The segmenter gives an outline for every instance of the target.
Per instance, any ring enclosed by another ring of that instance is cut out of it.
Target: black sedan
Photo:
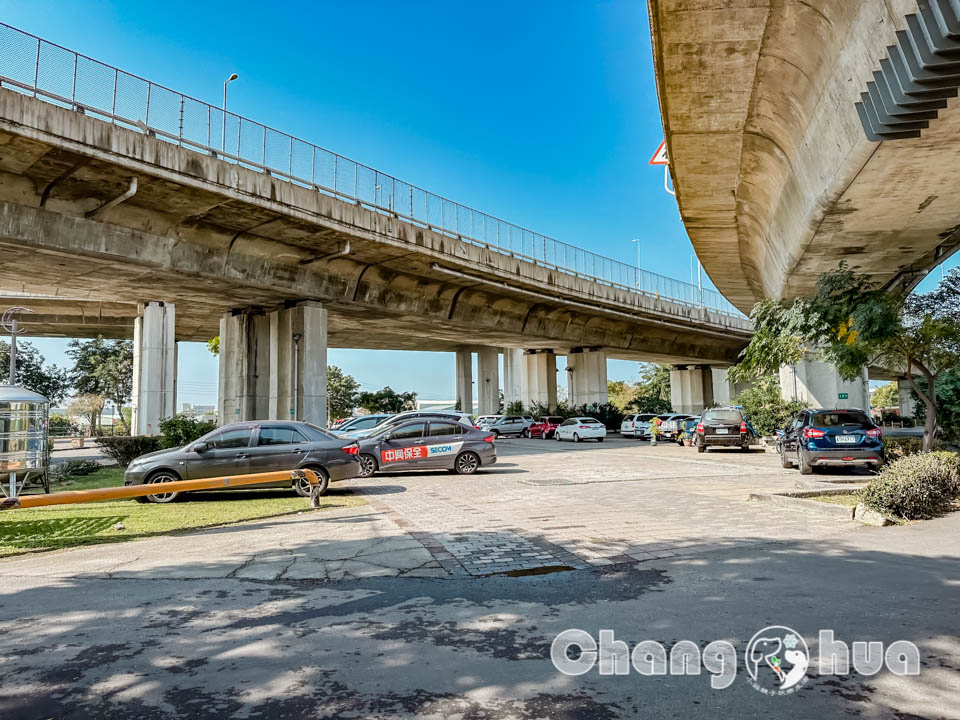
[[[183,447],[149,453],[136,459],[127,467],[124,477],[124,485],[165,482],[298,469],[313,469],[320,479],[319,492],[326,495],[330,482],[357,477],[360,473],[357,440],[336,437],[307,422],[259,421],[224,426]],[[242,489],[290,488],[305,498],[310,495],[310,485],[306,480],[286,481],[246,486]],[[171,503],[180,493],[173,492],[147,496],[140,502]]]
[[[359,440],[359,457],[362,477],[368,477],[378,471],[444,469],[460,474],[473,474],[482,466],[496,463],[495,434],[449,419],[433,417],[410,420],[383,428],[369,436]]]

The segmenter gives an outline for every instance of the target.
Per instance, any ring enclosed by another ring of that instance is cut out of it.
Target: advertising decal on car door
[[[463,442],[459,442],[430,445],[421,445],[403,448],[385,449],[381,450],[381,460],[385,463],[407,460],[413,460],[439,456],[456,454],[462,446]]]

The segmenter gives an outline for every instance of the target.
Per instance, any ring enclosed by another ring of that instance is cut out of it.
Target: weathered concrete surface
[[[464,327],[469,327],[471,344],[537,348],[602,347],[615,357],[703,360],[724,364],[735,360],[747,337],[747,321],[612,287],[489,250],[354,204],[7,90],[0,91],[0,289],[50,292],[51,287],[74,297],[97,296],[126,301],[174,300],[192,333],[213,336],[222,313],[253,306],[269,310],[303,299],[318,300],[330,311],[329,342],[338,347],[449,350],[463,344]],[[136,195],[90,220],[83,216],[126,191],[133,176],[139,181]]]
[[[762,297],[788,298],[810,294],[818,275],[844,259],[887,283],[914,284],[945,255],[958,249],[960,209],[947,199],[960,190],[960,170],[952,160],[960,142],[960,112],[953,101],[919,138],[877,144],[867,141],[853,106],[905,22],[904,15],[918,11],[914,0],[780,0],[731,0],[721,3],[691,3],[684,0],[649,0],[656,76],[673,177],[682,218],[707,273],[726,297],[745,312]]]
[[[785,713],[792,717],[960,718],[960,645],[956,633],[956,585],[960,583],[959,514],[902,527],[878,528],[811,515],[804,534],[802,513],[742,501],[747,489],[787,483],[796,476],[771,468],[767,454],[718,453],[707,457],[717,474],[676,468],[691,451],[623,442],[588,447],[531,441],[503,443],[505,466],[463,482],[438,474],[397,475],[367,482],[389,490],[369,496],[377,505],[389,502],[396,516],[368,507],[259,522],[181,536],[0,561],[0,659],[11,671],[0,676],[0,716],[14,720],[42,717],[109,718],[398,718],[619,718],[623,717],[762,718]],[[736,680],[727,690],[711,690],[709,673],[686,677],[559,675],[548,658],[551,640],[566,628],[610,629],[631,647],[649,638],[670,646],[685,638],[701,647],[718,638],[733,642],[741,655]],[[402,574],[400,569],[427,558],[431,540],[417,540],[396,518],[413,519],[441,537],[456,523],[497,533],[527,529],[526,538],[552,545],[562,535],[601,548],[584,569],[533,577],[403,577],[437,569],[426,564]],[[794,696],[769,698],[750,687],[741,657],[751,635],[773,623],[794,627],[808,642],[814,658],[807,682]],[[839,640],[914,641],[922,652],[920,676],[818,675],[816,632],[831,628]],[[649,532],[666,545],[675,541],[654,488],[672,488],[674,516],[704,518],[712,503],[718,517],[696,547],[677,553],[651,551],[642,563],[615,560],[614,535],[627,540]],[[579,485],[517,483],[527,475],[560,481],[587,458],[598,458],[598,482]],[[325,566],[339,561],[363,563],[339,580]],[[729,509],[745,515],[737,521],[723,520]],[[311,566],[307,558],[328,558]]]

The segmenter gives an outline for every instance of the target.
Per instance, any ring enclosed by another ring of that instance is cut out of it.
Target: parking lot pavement
[[[777,455],[761,451],[719,450],[699,455],[694,449],[661,442],[657,447],[636,440],[611,437],[604,443],[559,443],[551,440],[505,439],[498,441],[498,463],[473,476],[458,476],[435,472],[379,475],[353,484],[369,495],[372,506],[383,510],[400,526],[426,543],[447,570],[477,575],[530,570],[552,566],[585,567],[687,555],[750,544],[842,535],[856,526],[836,519],[745,501],[750,493],[796,489],[799,478],[797,471],[781,469]],[[399,482],[405,491],[393,491]]]

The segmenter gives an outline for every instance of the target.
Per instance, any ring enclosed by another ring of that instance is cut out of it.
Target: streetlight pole
[[[226,118],[227,92],[227,85],[234,80],[238,79],[238,75],[236,73],[232,73],[224,83],[223,90],[222,117],[222,128],[221,151],[225,153],[225,140]]]
[[[637,245],[637,267],[638,271],[637,280],[637,288],[642,290],[642,281],[641,277],[642,273],[642,239],[638,237],[631,240]]]
[[[18,321],[19,314],[23,312],[34,312],[31,309],[20,306],[16,306],[9,309],[0,316],[0,327],[10,333],[9,368],[9,373],[8,377],[9,385],[16,385],[17,341],[18,334],[22,334]]]

